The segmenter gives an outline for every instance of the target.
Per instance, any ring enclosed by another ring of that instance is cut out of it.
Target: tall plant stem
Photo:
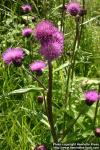
[[[99,99],[96,104],[95,112],[94,117],[93,129],[94,131],[95,127],[97,115],[98,108],[99,104]]]
[[[66,89],[66,93],[65,100],[66,98],[65,102],[67,102],[68,96],[69,85],[70,79],[70,75],[72,80],[73,76],[74,69],[75,57],[75,51],[77,46],[77,42],[79,38],[79,23],[80,22],[76,21],[76,28],[75,39],[73,44],[72,55],[70,62],[69,69],[68,67],[68,71],[67,84],[66,82],[67,86]],[[71,73],[71,68],[72,70],[72,76]]]
[[[65,23],[64,25],[65,15],[64,8],[65,4],[65,0],[63,0],[62,6],[61,19],[61,30],[63,33],[64,35],[65,29]],[[65,58],[66,52],[64,50],[62,57],[63,63],[65,63]],[[67,74],[67,70],[65,66],[65,77]]]
[[[85,0],[83,0],[83,9],[85,6]]]
[[[47,0],[43,0],[43,9],[44,13],[43,11],[44,15],[45,20],[47,17]]]
[[[83,25],[84,20],[84,16],[83,14],[81,21],[81,26],[79,38],[79,43],[77,44],[80,44],[80,42],[82,34],[84,27],[84,23]],[[85,9],[85,0],[82,0],[83,9]]]
[[[53,116],[52,109],[52,76],[53,78],[52,69],[52,65],[51,61],[48,61],[49,76],[48,86],[47,99],[47,110],[48,120],[50,125],[51,131],[53,138],[54,142],[57,143],[57,137],[56,132],[54,126]]]
[[[79,30],[79,21],[76,17],[76,34],[74,43],[73,48],[73,50],[71,62],[72,71],[71,76],[71,80],[73,80],[74,69],[75,63],[76,52],[79,46],[79,37],[80,39],[79,35],[80,31]]]
[[[63,0],[62,8],[61,21],[61,29],[63,32],[64,34],[64,21],[65,17],[64,12],[65,0]]]
[[[75,54],[77,47],[78,40],[79,36],[79,21],[77,18],[76,23],[76,30],[74,42],[73,44],[72,55],[70,62],[70,64],[68,70],[67,83],[66,82],[67,88],[66,86],[65,100],[65,110],[68,103],[68,98],[69,100],[71,95],[69,97],[69,90],[70,76],[72,80],[73,78],[74,69],[75,61]],[[64,135],[65,129],[65,112],[64,114],[64,120],[63,133]],[[72,69],[72,73],[71,71]],[[70,104],[69,102],[69,106]],[[70,102],[70,100],[69,101]]]
[[[93,130],[95,130],[95,127],[97,115],[99,104],[99,99],[96,104],[95,112],[94,117],[93,126]],[[98,93],[99,95],[100,89],[100,83],[99,86]]]
[[[79,47],[81,39],[81,38],[83,31],[84,25],[83,24],[84,20],[84,16],[83,14],[81,21],[81,27],[79,32],[79,28],[80,26],[78,20],[76,23],[76,43],[74,48],[75,52]],[[75,61],[75,53],[73,55],[73,59],[72,68],[71,81],[73,78],[74,71]],[[85,9],[85,0],[82,1],[83,5],[82,3],[83,6],[83,9]]]

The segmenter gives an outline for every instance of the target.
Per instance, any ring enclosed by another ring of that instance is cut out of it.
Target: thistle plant
[[[55,130],[53,117],[52,110],[52,83],[53,79],[52,68],[52,61],[57,58],[61,55],[63,49],[63,45],[64,39],[63,35],[51,22],[47,21],[43,21],[39,23],[35,29],[35,34],[36,38],[40,41],[41,45],[40,52],[45,58],[46,60],[47,58],[48,63],[48,67],[49,73],[48,78],[49,76],[48,84],[47,101],[47,114],[49,123],[51,128],[51,132],[53,137],[54,142],[56,143],[58,141],[57,138],[56,132]]]

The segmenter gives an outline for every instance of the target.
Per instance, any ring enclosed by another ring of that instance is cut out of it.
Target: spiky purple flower
[[[22,5],[21,8],[23,12],[27,13],[31,11],[32,9],[31,5],[27,4],[26,5]]]
[[[52,39],[52,36],[55,31],[56,30],[57,30],[53,25],[52,23],[46,20],[44,20],[39,23],[37,25],[34,32],[35,33],[35,37],[42,43]]]
[[[44,43],[41,47],[40,50],[41,56],[42,54],[45,58],[46,59],[51,61],[52,60],[57,58],[61,55],[62,51],[62,47],[63,49],[62,45],[57,42],[52,42],[52,41],[48,43]]]
[[[39,23],[35,29],[35,34],[36,38],[40,41],[41,45],[40,52],[47,60],[52,60],[59,57],[61,55],[63,48],[64,42],[64,38],[63,33],[58,30],[59,29],[55,27],[51,22],[47,21],[43,21]]]
[[[46,67],[46,63],[43,61],[38,61],[40,60],[36,61],[30,64],[30,69],[32,72],[36,72],[37,77],[38,76],[41,76],[42,74],[43,69]]]
[[[38,145],[40,146],[35,146],[37,147],[33,150],[47,150],[46,146],[44,145]]]
[[[72,16],[75,16],[79,14],[77,13],[79,13],[81,8],[79,3],[73,2],[68,3],[70,4],[65,4],[65,11],[69,12]]]
[[[40,60],[36,61],[30,64],[30,70],[33,71],[42,70],[46,67],[46,63],[43,61],[38,61]]]
[[[23,50],[21,49],[23,48],[8,48],[3,54],[2,56],[3,60],[6,64],[11,64],[12,63],[16,65],[16,66],[20,66],[22,62],[23,57],[24,59],[24,55],[25,55]]]
[[[85,98],[85,100],[86,104],[90,106],[91,105],[99,99],[99,96],[97,91],[93,90],[92,91],[88,91],[84,94]]]
[[[31,28],[24,28],[22,32],[22,34],[24,37],[28,37],[31,36],[32,32],[33,32]]]
[[[100,137],[100,128],[96,128],[95,131],[95,136]]]

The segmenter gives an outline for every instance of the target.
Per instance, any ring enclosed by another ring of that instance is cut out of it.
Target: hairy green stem
[[[65,19],[64,7],[65,5],[65,0],[63,0],[62,6],[61,17],[61,30],[63,33],[64,35],[65,29],[64,31],[65,27],[64,21]],[[62,57],[62,60],[64,64],[65,62],[65,57],[64,56],[66,55],[64,50]],[[65,66],[65,77],[67,74],[67,70]]]
[[[64,12],[65,0],[63,0],[62,8],[61,21],[61,29],[63,32],[64,34],[64,21],[65,17]]]
[[[84,26],[83,21],[84,23],[84,16],[83,14],[81,21],[81,27],[80,31],[79,40],[78,44],[80,44],[81,37],[83,32]],[[85,0],[82,1],[83,9],[85,9]]]
[[[93,127],[93,131],[95,128],[96,121],[97,115],[97,113],[99,105],[99,99],[96,104],[95,112],[94,116]]]
[[[47,0],[43,0],[43,11],[44,17],[46,20],[47,16]]]
[[[74,42],[73,44],[72,55],[70,62],[70,64],[68,70],[67,81],[66,85],[67,85],[66,89],[65,100],[65,108],[66,110],[66,106],[68,103],[68,98],[69,100],[71,95],[69,97],[69,88],[70,78],[73,79],[74,68],[75,62],[75,54],[77,47],[77,45],[79,37],[79,21],[77,17],[76,20],[77,18],[76,23],[76,30]],[[64,114],[64,120],[63,133],[64,135],[65,129],[65,112]],[[69,106],[70,104],[70,100],[69,101]]]
[[[76,19],[76,34],[74,43],[73,47],[73,51],[72,55],[71,64],[72,71],[71,76],[71,80],[73,80],[74,69],[75,63],[76,52],[78,47],[79,47],[79,21],[80,20]]]
[[[83,0],[83,8],[85,8],[85,0]]]
[[[49,76],[48,86],[47,99],[47,112],[49,124],[50,124],[51,132],[54,142],[57,143],[57,137],[56,132],[54,126],[53,116],[52,109],[52,76],[53,78],[52,69],[52,65],[51,61],[48,61]]]
[[[65,99],[66,99],[65,102],[67,102],[68,96],[69,85],[70,77],[70,75],[72,80],[73,76],[74,69],[75,57],[75,51],[77,47],[77,44],[79,36],[79,23],[80,22],[76,21],[76,28],[75,39],[73,44],[72,55],[70,62],[70,64],[68,70],[67,84],[66,92]],[[72,70],[72,75],[71,72],[71,68]]]
[[[73,53],[72,58],[73,56],[72,61],[73,61],[72,64],[72,69],[71,80],[73,80],[74,69],[75,63],[76,50],[77,50],[80,44],[81,38],[83,31],[84,24],[83,26],[84,19],[84,15],[82,16],[81,25],[81,29],[79,24],[79,20],[77,18],[76,23],[76,36],[74,45],[73,49]],[[83,0],[83,9],[85,9],[85,0]],[[80,30],[78,29],[80,28]],[[80,18],[79,17],[79,19],[80,19]]]

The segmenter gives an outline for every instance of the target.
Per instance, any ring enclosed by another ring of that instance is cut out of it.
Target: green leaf
[[[44,124],[49,128],[50,128],[50,126],[47,120],[41,119],[40,121]]]
[[[63,69],[64,69],[64,68],[69,66],[69,61],[67,62],[56,69],[53,71],[55,72],[59,71]]]
[[[8,94],[8,95],[15,94],[21,94],[29,92],[35,90],[35,91],[39,91],[43,89],[44,88],[34,87],[36,86],[32,87],[28,87],[15,90],[9,93]]]
[[[50,128],[50,127],[47,116],[43,114],[42,113],[42,117],[43,117],[40,121],[44,124],[49,128]]]
[[[24,48],[23,50],[24,50],[27,55],[30,55],[30,51]]]
[[[92,79],[84,77],[79,77],[75,79],[77,80],[75,81],[81,81],[83,85],[90,84],[90,85],[93,84],[100,84],[100,80],[96,79]]]

